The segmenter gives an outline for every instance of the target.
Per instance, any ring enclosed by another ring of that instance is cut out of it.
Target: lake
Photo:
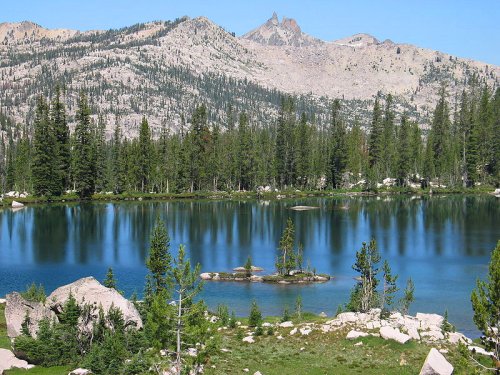
[[[433,312],[441,314],[448,310],[450,319],[463,333],[478,335],[471,318],[470,294],[478,277],[483,278],[486,274],[490,254],[500,236],[500,199],[491,196],[458,195],[426,197],[399,197],[395,196],[320,198],[262,201],[189,201],[62,204],[26,207],[18,211],[8,209],[0,210],[0,297],[14,290],[20,290],[33,281],[44,285],[47,292],[82,277],[91,275],[102,281],[108,267],[113,267],[120,287],[128,296],[134,291],[141,293],[146,272],[145,263],[150,232],[158,215],[166,222],[171,240],[171,249],[175,254],[179,244],[185,244],[192,261],[201,263],[203,271],[228,271],[243,264],[250,254],[256,265],[273,272],[278,243],[288,217],[292,218],[296,226],[296,237],[304,246],[304,264],[308,261],[319,272],[333,274],[334,280],[324,284],[304,285],[281,285],[216,282],[207,282],[202,295],[210,307],[225,303],[240,316],[247,314],[252,300],[256,300],[265,314],[280,315],[285,305],[292,309],[297,295],[302,295],[304,310],[334,314],[338,306],[346,302],[356,275],[352,268],[356,251],[373,236],[377,241],[382,258],[389,260],[394,273],[399,274],[399,285],[402,290],[409,276],[415,281],[416,298],[410,312]],[[289,209],[295,205],[320,206],[315,211],[296,211]]]

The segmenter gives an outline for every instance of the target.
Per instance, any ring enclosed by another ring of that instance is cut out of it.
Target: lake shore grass
[[[76,193],[66,194],[55,197],[45,197],[29,196],[25,198],[17,198],[5,197],[0,203],[0,207],[10,207],[13,200],[27,205],[34,204],[67,203],[68,202],[103,202],[136,201],[168,201],[191,200],[235,200],[258,199],[265,200],[310,198],[315,197],[360,196],[403,195],[419,195],[424,196],[446,194],[489,194],[494,191],[494,187],[490,186],[480,186],[473,188],[446,188],[418,189],[394,187],[390,187],[367,191],[360,188],[348,189],[320,190],[289,190],[265,192],[247,191],[205,191],[177,193],[141,193],[137,192],[117,194],[110,194],[100,193],[94,194],[90,199],[82,200]]]

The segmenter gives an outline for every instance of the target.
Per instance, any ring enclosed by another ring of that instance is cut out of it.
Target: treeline
[[[376,97],[369,126],[365,131],[358,120],[348,123],[342,114],[340,101],[335,99],[331,105],[329,125],[316,125],[314,115],[299,114],[293,97],[283,97],[278,120],[270,125],[262,125],[251,121],[245,112],[236,113],[229,108],[225,123],[209,123],[209,109],[204,105],[197,106],[191,115],[188,126],[175,133],[164,126],[159,137],[153,140],[147,119],[143,118],[138,139],[126,139],[117,121],[111,139],[106,139],[106,125],[101,115],[94,122],[85,92],[80,95],[74,132],[70,134],[67,122],[67,114],[58,88],[50,104],[43,97],[39,98],[32,127],[26,125],[18,139],[2,137],[0,144],[0,163],[1,189],[31,192],[40,196],[56,196],[75,189],[84,198],[96,192],[148,192],[171,193],[225,190],[254,190],[261,185],[275,188],[314,189],[351,188],[355,185],[365,189],[374,189],[385,179],[390,178],[389,183],[404,187],[417,185],[424,187],[434,184],[451,187],[472,187],[478,184],[498,185],[500,180],[500,88],[493,93],[487,86],[472,84],[450,108],[445,87],[441,89],[430,128],[420,127],[404,114],[397,120],[392,95]]]

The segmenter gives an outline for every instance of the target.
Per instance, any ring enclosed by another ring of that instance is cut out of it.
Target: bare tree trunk
[[[176,364],[176,369],[177,375],[181,375],[181,327],[182,321],[181,323],[182,311],[182,292],[179,292],[178,310],[177,333],[177,343]]]

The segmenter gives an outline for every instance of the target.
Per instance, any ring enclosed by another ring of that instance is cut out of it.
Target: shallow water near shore
[[[223,302],[239,315],[247,315],[252,299],[256,299],[265,315],[281,315],[284,305],[292,309],[298,294],[302,295],[304,310],[332,315],[339,305],[346,302],[356,275],[352,269],[355,253],[363,242],[376,238],[383,259],[389,260],[394,272],[399,274],[399,285],[402,289],[409,276],[415,281],[416,299],[411,311],[442,313],[447,309],[451,320],[460,331],[475,337],[478,333],[472,321],[470,294],[478,277],[486,276],[490,253],[500,236],[500,199],[485,194],[429,197],[400,197],[396,196],[320,198],[262,201],[193,201],[93,203],[30,206],[18,211],[0,210],[0,297],[14,290],[20,290],[33,281],[44,285],[48,293],[59,286],[90,275],[102,280],[109,266],[113,267],[120,287],[127,295],[142,291],[146,269],[144,263],[147,253],[150,232],[158,214],[166,221],[171,241],[171,249],[175,253],[180,243],[185,244],[192,261],[202,263],[202,271],[228,271],[237,266],[243,265],[248,255],[267,272],[273,272],[278,243],[288,217],[294,219],[297,240],[304,244],[304,260],[319,272],[332,274],[336,278],[328,283],[307,285],[274,285],[257,283],[207,282],[202,296],[211,308]],[[295,205],[320,206],[317,210],[297,211],[289,209]]]

